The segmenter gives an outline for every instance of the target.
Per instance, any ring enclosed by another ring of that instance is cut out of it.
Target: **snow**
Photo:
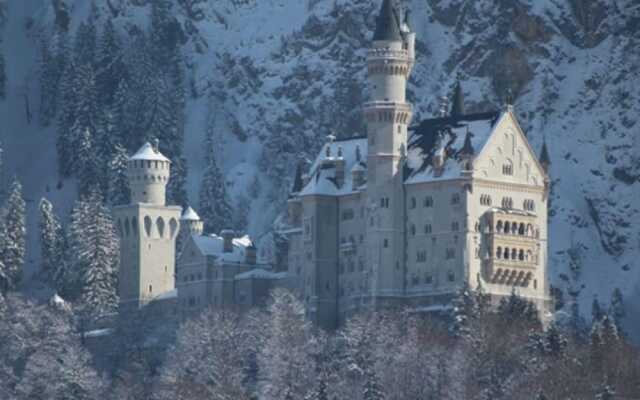
[[[161,294],[152,299],[154,300],[152,301],[158,301],[178,298],[178,288],[171,290]]]
[[[222,263],[243,263],[246,259],[246,249],[252,245],[251,239],[247,236],[233,239],[233,251],[226,254],[223,250],[224,239],[220,236],[213,234],[211,235],[193,236],[193,239],[196,245],[203,255],[216,257],[216,260]]]
[[[181,217],[181,220],[186,221],[200,221],[200,217],[192,207],[188,207],[184,212]]]
[[[128,159],[131,161],[137,160],[154,161],[161,161],[170,162],[170,160],[163,155],[159,151],[155,150],[151,144],[147,142],[132,156]]]
[[[86,338],[91,338],[108,336],[112,334],[115,330],[111,328],[105,328],[103,329],[98,329],[90,331],[84,332],[83,336]]]
[[[285,272],[280,272],[278,273],[259,268],[257,268],[235,276],[234,280],[253,279],[269,279],[278,280],[287,278],[288,274]]]

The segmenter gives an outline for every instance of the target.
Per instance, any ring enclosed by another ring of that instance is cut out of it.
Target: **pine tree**
[[[226,190],[226,185],[224,177],[217,164],[216,158],[213,151],[213,144],[211,134],[208,135],[206,148],[207,152],[208,163],[203,175],[199,194],[200,202],[199,207],[201,216],[204,222],[204,230],[208,233],[213,233],[230,227],[232,223],[232,211]]]
[[[11,185],[10,193],[5,206],[4,231],[3,245],[1,252],[4,268],[4,274],[7,280],[6,286],[10,289],[15,289],[21,280],[23,267],[25,262],[26,246],[26,205],[22,195],[22,186],[16,178]]]
[[[122,205],[129,204],[130,200],[130,195],[129,182],[127,174],[128,156],[126,150],[122,147],[118,145],[114,155],[109,166],[108,193],[108,202],[112,205]]]
[[[467,337],[470,332],[470,319],[472,319],[477,306],[475,297],[466,282],[459,290],[457,295],[453,302],[452,319],[450,327],[450,332],[456,337]]]
[[[611,314],[615,319],[615,320],[618,325],[623,318],[624,318],[625,314],[624,304],[622,292],[619,288],[615,288],[612,294],[610,310],[611,310]]]
[[[97,44],[97,33],[95,27],[92,23],[82,22],[79,26],[76,33],[74,45],[74,57],[77,62],[81,64],[94,64],[96,59],[95,53]]]
[[[119,257],[119,243],[114,224],[108,208],[104,206],[98,192],[92,192],[88,197],[77,202],[72,213],[70,228],[71,246],[70,250],[73,261],[73,270],[74,274],[71,278],[77,282],[77,290],[75,294],[79,295],[84,315],[93,315],[113,312],[117,306],[116,286]]]
[[[74,63],[68,63],[65,68],[61,77],[59,93],[59,106],[60,112],[58,116],[57,127],[58,134],[56,146],[57,148],[59,173],[64,177],[68,177],[72,175],[74,171],[74,139],[71,131],[76,121],[76,100],[78,96],[75,90],[75,80],[76,68]]]
[[[5,60],[4,53],[2,48],[0,48],[0,99],[4,99],[6,96],[7,77],[6,74],[6,65]]]
[[[365,372],[365,381],[363,395],[363,400],[384,400],[385,398],[383,390],[377,377],[375,373],[372,368],[367,368]]]
[[[246,232],[248,227],[249,221],[249,217],[251,209],[251,203],[247,196],[240,194],[236,199],[234,211],[233,216],[233,229],[238,233],[242,233]]]
[[[111,105],[119,84],[124,77],[125,67],[122,58],[122,46],[112,21],[109,17],[104,24],[102,35],[100,39],[99,50],[97,61],[98,68],[97,81],[98,93],[100,93],[101,103],[104,108]]]
[[[100,191],[101,186],[100,171],[98,161],[99,156],[94,147],[93,137],[89,128],[83,128],[78,126],[73,129],[83,129],[77,140],[76,155],[78,168],[76,174],[79,179],[79,191],[80,195],[85,195],[95,190]]]
[[[598,321],[602,318],[604,314],[597,298],[594,298],[593,302],[592,303],[592,320],[594,321]]]
[[[66,261],[65,252],[66,241],[65,240],[65,233],[59,220],[55,214],[51,202],[45,198],[41,199],[39,207],[40,211],[40,220],[39,224],[40,230],[41,255],[42,261],[42,270],[45,280],[54,286],[60,293],[62,288],[58,285],[61,283],[61,278],[64,274]]]

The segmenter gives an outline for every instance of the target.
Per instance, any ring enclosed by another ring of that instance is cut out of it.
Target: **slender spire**
[[[402,39],[398,18],[395,10],[393,6],[392,0],[383,0],[379,16],[377,18],[376,27],[373,38],[374,41],[401,41]]]
[[[543,139],[543,143],[540,156],[540,162],[545,171],[548,171],[549,166],[551,163],[546,143],[546,139]]]
[[[303,188],[303,181],[302,177],[303,173],[303,163],[302,161],[297,164],[296,171],[294,181],[292,189],[292,193],[299,193]]]
[[[464,107],[464,97],[460,81],[458,77],[454,91],[451,109],[450,114],[453,117],[458,117],[463,116],[465,112]]]
[[[463,155],[470,156],[474,155],[475,151],[473,147],[471,139],[473,135],[469,130],[467,127],[467,131],[462,149],[461,150],[461,154]]]

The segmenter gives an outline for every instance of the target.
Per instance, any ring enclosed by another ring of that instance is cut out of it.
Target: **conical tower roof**
[[[461,150],[461,154],[470,156],[475,154],[475,150],[474,150],[471,139],[473,135],[468,129],[467,131],[463,146]]]
[[[546,143],[546,140],[543,140],[543,143],[540,156],[540,163],[543,165],[549,165],[551,164],[549,155]]]
[[[373,38],[374,41],[402,41],[402,36],[400,30],[398,17],[394,8],[392,0],[383,0],[380,12],[377,18],[376,27]]]
[[[199,221],[201,220],[199,216],[196,212],[192,207],[188,207],[184,212],[181,217],[181,220],[186,221]]]

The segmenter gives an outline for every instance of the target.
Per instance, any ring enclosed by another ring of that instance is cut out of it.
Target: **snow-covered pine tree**
[[[5,205],[3,245],[1,251],[1,259],[4,265],[4,274],[7,280],[6,285],[8,289],[15,289],[21,281],[23,268],[25,260],[26,248],[26,205],[22,195],[22,186],[16,177],[13,182],[10,189],[10,194]]]
[[[125,67],[123,63],[123,49],[111,18],[107,18],[103,27],[102,33],[100,40],[97,58],[98,73],[96,78],[98,90],[100,94],[100,102],[102,107],[109,107],[113,102],[114,97],[119,84],[124,77]]]
[[[68,177],[72,175],[74,171],[74,142],[71,130],[76,121],[76,103],[77,95],[75,91],[75,76],[76,70],[75,63],[69,62],[65,67],[61,76],[58,95],[59,103],[58,109],[60,110],[57,123],[58,136],[56,145],[58,157],[58,165],[60,176]]]
[[[603,318],[604,313],[600,304],[597,298],[594,298],[593,302],[592,303],[592,321],[598,321]]]
[[[465,281],[458,291],[457,295],[453,301],[453,306],[449,331],[454,337],[465,338],[470,332],[470,319],[474,318],[473,314],[474,314],[477,306],[474,294]]]
[[[616,393],[614,387],[610,384],[606,382],[598,389],[598,390],[595,397],[595,400],[615,400],[616,396]]]
[[[66,261],[65,252],[65,233],[61,224],[57,216],[54,212],[52,203],[45,198],[42,198],[39,205],[40,215],[39,225],[40,229],[41,257],[43,278],[59,292],[61,288],[58,284],[60,280],[60,276],[64,274]]]
[[[233,214],[233,228],[237,233],[241,234],[246,232],[248,227],[250,211],[251,211],[251,203],[248,197],[244,194],[240,194],[236,199]]]
[[[289,396],[293,399],[303,399],[313,386],[313,377],[316,370],[314,360],[309,349],[312,342],[311,325],[306,319],[304,306],[291,291],[279,288],[272,291],[268,322],[264,330],[265,342],[258,355],[258,361],[261,384],[262,398],[266,400],[273,400],[285,398]]]
[[[79,192],[81,196],[89,193],[94,190],[101,190],[101,171],[99,167],[99,155],[94,146],[94,140],[91,131],[88,127],[83,128],[81,125],[75,125],[72,131],[80,130],[75,149],[76,153],[77,165],[76,175],[79,181]]]
[[[384,400],[385,398],[384,392],[378,378],[376,374],[373,370],[373,368],[367,368],[365,371],[365,379],[363,393],[363,400]]]
[[[122,146],[118,145],[116,147],[115,153],[109,165],[108,184],[108,203],[111,205],[120,205],[129,204],[130,198],[130,194],[129,183],[127,175],[128,156],[126,151]]]
[[[625,317],[625,311],[623,297],[621,290],[619,288],[615,288],[612,294],[611,301],[610,310],[610,314],[614,317],[617,324],[620,324],[621,320]]]
[[[113,312],[117,308],[118,299],[116,293],[117,272],[119,260],[119,242],[109,209],[103,204],[99,194],[94,191],[83,199],[77,202],[71,215],[70,234],[70,251],[73,262],[74,279],[78,286],[74,294],[80,298],[82,310],[85,315],[96,315]]]
[[[231,227],[233,214],[232,209],[229,203],[224,176],[218,166],[214,150],[212,132],[210,131],[207,136],[205,147],[206,151],[207,165],[204,172],[200,188],[199,197],[199,204],[200,214],[204,222],[204,230],[208,233],[216,233],[224,229]]]
[[[6,72],[6,66],[4,53],[2,48],[0,46],[0,99],[4,99],[6,96],[7,77]]]
[[[536,306],[531,302],[518,295],[514,288],[511,292],[510,296],[502,298],[498,306],[498,314],[507,321],[518,321],[538,327],[540,323]]]
[[[76,32],[74,44],[74,57],[77,62],[83,64],[95,64],[96,58],[97,34],[95,26],[88,21],[86,22],[81,22]]]
[[[170,179],[167,188],[167,201],[171,204],[179,205],[184,207],[188,205],[189,201],[186,189],[187,177],[187,162],[184,156],[174,156],[170,172]]]

